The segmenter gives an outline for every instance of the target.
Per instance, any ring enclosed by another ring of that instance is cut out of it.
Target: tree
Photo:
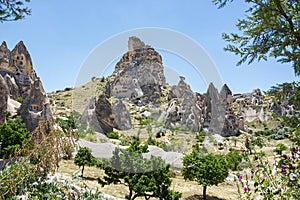
[[[229,168],[232,170],[236,171],[238,169],[238,165],[240,164],[242,160],[242,156],[240,155],[240,151],[239,151],[235,149],[230,149],[230,150],[226,155],[226,157],[225,157]]]
[[[228,168],[225,159],[223,155],[217,155],[212,153],[204,154],[198,145],[194,145],[191,153],[184,156],[183,159],[183,167],[181,172],[185,180],[196,181],[203,186],[203,199],[206,199],[206,194],[207,186],[216,185],[224,181],[228,174]]]
[[[75,157],[74,162],[74,163],[80,167],[82,166],[81,176],[83,177],[83,174],[85,165],[90,166],[92,166],[96,164],[96,159],[92,156],[91,149],[90,149],[86,147],[80,147],[80,148]]]
[[[20,1],[22,0],[0,0],[0,22],[9,21],[15,21],[23,19],[26,16],[31,14],[31,10],[28,7],[24,6],[24,2],[30,2],[30,0]]]
[[[2,142],[0,156],[2,158],[8,158],[12,156],[14,156],[14,154],[16,150],[20,150],[23,146],[29,143],[31,136],[30,132],[28,132],[22,120],[19,116],[14,119],[12,119],[9,114],[7,117],[7,122],[4,124],[0,125],[0,142]]]
[[[247,11],[247,16],[243,19],[238,20],[236,25],[241,34],[232,33],[230,34],[223,33],[223,39],[229,43],[224,49],[227,51],[232,52],[241,57],[241,60],[236,64],[239,65],[247,61],[249,65],[251,63],[255,60],[267,60],[267,57],[274,57],[278,62],[285,63],[292,63],[296,75],[300,75],[300,6],[300,2],[297,0],[245,0],[245,2],[249,4],[249,8]],[[211,0],[220,8],[224,6],[229,2],[233,2],[233,0]]]
[[[122,149],[116,148],[111,159],[103,162],[101,166],[105,172],[105,176],[101,178],[98,178],[98,182],[103,186],[111,184],[116,184],[120,183],[125,185],[129,188],[129,193],[125,198],[132,200],[138,197],[143,197],[148,200],[151,197],[155,197],[164,200],[178,199],[182,196],[180,193],[169,190],[172,181],[169,176],[170,165],[165,164],[162,158],[153,156],[149,159],[143,158],[142,153],[148,152],[148,145],[140,145],[139,141],[135,140],[128,149],[124,150]]]

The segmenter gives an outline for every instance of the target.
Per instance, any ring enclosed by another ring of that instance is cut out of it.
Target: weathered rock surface
[[[94,97],[92,97],[88,105],[85,109],[82,115],[81,120],[82,123],[87,125],[88,127],[93,128],[96,132],[103,133],[103,131],[102,127],[101,127],[96,114],[96,98]]]
[[[128,50],[116,65],[113,73],[105,86],[104,94],[100,96],[94,107],[90,105],[84,113],[84,117],[86,124],[94,126],[98,130],[104,133],[110,132],[115,128],[119,130],[127,130],[132,127],[131,120],[138,119],[138,115],[150,117],[159,122],[164,122],[164,127],[170,129],[180,128],[187,131],[196,132],[203,130],[213,134],[218,134],[222,136],[235,136],[240,134],[241,130],[245,130],[245,122],[250,122],[256,119],[264,121],[269,119],[268,113],[274,113],[280,116],[293,116],[297,112],[295,106],[286,104],[288,102],[273,102],[272,99],[265,99],[265,97],[259,89],[255,89],[251,93],[239,94],[233,94],[229,87],[225,83],[219,92],[211,82],[206,93],[200,94],[192,91],[190,86],[186,83],[185,78],[181,76],[178,84],[170,87],[166,82],[161,56],[153,48],[146,44],[136,37],[130,37],[128,43]],[[126,107],[130,107],[131,116]]]
[[[31,86],[30,92],[28,96],[24,99],[19,112],[26,126],[26,127],[29,131],[33,131],[38,125],[40,121],[45,120],[53,123],[53,119],[52,114],[50,108],[49,101],[44,90],[42,86],[42,84],[39,78],[37,78]]]
[[[14,101],[18,99],[22,100],[22,104],[19,110],[19,112],[26,126],[29,131],[33,131],[38,125],[40,121],[49,121],[51,124],[53,121],[53,117],[49,105],[49,101],[47,96],[44,90],[41,82],[39,78],[37,77],[32,65],[31,57],[27,49],[22,41],[20,41],[11,52],[4,41],[0,47],[0,74],[5,83],[5,84],[8,89],[8,96],[10,100],[10,109],[17,108]],[[7,106],[8,99],[3,99]]]
[[[6,83],[2,76],[0,74],[0,124],[4,123],[6,119],[7,103],[9,95],[9,91]]]
[[[105,95],[100,95],[97,102],[95,97],[93,97],[83,113],[81,118],[81,122],[89,127],[93,128],[97,132],[106,134],[113,131],[113,127],[119,130],[129,130],[132,126],[131,121],[130,114],[125,105],[122,101],[118,99],[111,104]]]
[[[100,95],[97,102],[96,103],[96,107],[95,112],[96,110],[96,116],[99,122],[100,126],[105,134],[113,131],[114,123],[114,117],[112,113],[112,108],[111,104],[108,100],[104,94]]]
[[[173,129],[177,127],[182,127],[192,131],[200,131],[201,127],[200,121],[201,117],[201,109],[198,104],[198,100],[196,94],[192,91],[190,87],[185,81],[185,77],[180,77],[180,80],[177,86],[172,86],[168,96],[169,103],[166,111],[165,124],[167,128]]]
[[[112,79],[107,83],[106,90],[106,94],[108,97],[127,98],[133,101],[138,104],[146,104],[150,103],[154,104],[160,104],[160,97],[162,96],[161,87],[165,87],[166,81],[164,74],[164,69],[162,63],[162,59],[160,55],[151,47],[143,43],[139,38],[135,37],[130,37],[128,43],[128,47],[129,51],[123,55],[120,61],[116,64],[115,69],[113,73]]]
[[[117,100],[113,103],[112,107],[112,111],[114,118],[114,128],[118,129],[119,130],[129,130],[132,126],[130,114],[125,105],[121,100]]]

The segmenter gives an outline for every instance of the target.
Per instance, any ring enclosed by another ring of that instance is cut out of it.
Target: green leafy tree
[[[161,157],[153,157],[153,156],[149,159],[143,158],[142,153],[148,152],[148,145],[140,145],[139,141],[135,140],[130,147],[125,150],[116,148],[111,159],[107,161],[102,163],[101,167],[105,170],[105,177],[98,178],[98,182],[103,186],[111,184],[115,184],[120,183],[126,185],[130,192],[126,195],[126,199],[132,200],[138,197],[143,197],[147,199],[154,197],[164,200],[178,199],[182,196],[180,193],[170,190],[171,180],[169,176],[170,166],[165,164]]]
[[[31,10],[28,7],[24,6],[24,2],[28,3],[31,0],[20,1],[22,0],[0,0],[0,22],[11,21],[16,21],[25,18],[25,16],[29,15],[31,14]]]
[[[241,57],[241,59],[237,64],[237,66],[247,61],[251,63],[255,60],[267,60],[267,57],[274,57],[278,62],[285,63],[292,63],[296,75],[300,75],[300,6],[300,2],[297,0],[245,0],[249,5],[245,19],[239,19],[236,25],[241,34],[233,33],[229,34],[223,33],[223,39],[229,43],[225,48],[225,50],[233,53]],[[229,2],[233,2],[233,0],[213,0],[211,1],[220,7],[224,6]]]
[[[183,157],[183,167],[181,172],[185,180],[196,181],[203,186],[203,199],[206,199],[206,194],[207,186],[216,185],[223,182],[228,175],[228,169],[226,161],[224,155],[217,155],[212,153],[204,154],[202,150],[200,149],[199,145],[194,145],[191,153]]]
[[[80,147],[80,148],[77,153],[74,160],[74,163],[80,167],[82,167],[81,175],[83,178],[84,168],[86,166],[94,166],[96,164],[96,160],[93,156],[91,152],[92,152],[91,149],[90,149],[86,147]]]
[[[31,136],[30,132],[28,132],[22,120],[19,116],[14,119],[12,119],[8,114],[7,121],[5,124],[0,125],[0,142],[2,142],[0,156],[2,158],[8,158],[12,156],[14,156],[14,154],[16,150],[20,150],[23,146],[29,144],[29,143]]]
[[[242,160],[242,156],[240,155],[240,151],[239,151],[235,149],[230,149],[230,152],[226,154],[226,157],[225,157],[229,168],[236,171],[238,168],[238,167]]]

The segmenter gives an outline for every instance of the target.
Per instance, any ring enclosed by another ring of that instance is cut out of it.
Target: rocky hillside
[[[56,115],[64,115],[64,112],[69,112],[72,108],[82,114],[81,122],[92,128],[98,132],[106,134],[114,130],[134,130],[139,123],[141,118],[151,118],[152,123],[160,124],[160,129],[176,130],[179,129],[191,132],[197,132],[203,130],[207,132],[219,134],[223,136],[234,136],[238,135],[243,131],[251,131],[247,124],[249,124],[256,120],[263,121],[269,120],[272,113],[281,116],[288,116],[293,115],[297,112],[295,106],[290,105],[286,102],[275,102],[272,97],[264,96],[259,89],[254,89],[252,93],[238,94],[232,94],[230,88],[225,84],[219,92],[211,82],[206,93],[200,94],[192,91],[184,76],[178,77],[179,81],[177,85],[170,86],[166,81],[162,58],[160,54],[152,47],[146,44],[136,37],[130,37],[128,41],[128,50],[116,65],[113,74],[106,78],[98,78],[83,86],[74,90],[69,88],[64,90],[49,94],[52,103],[51,105]],[[76,99],[75,104],[71,100],[73,95]]]
[[[0,106],[0,123],[5,122],[6,112],[10,112],[14,116],[18,111],[26,125],[26,127],[29,131],[33,131],[38,125],[40,121],[47,120],[51,125],[53,119],[49,104],[49,100],[46,93],[43,88],[41,80],[35,73],[30,55],[26,47],[21,40],[14,48],[11,52],[4,41],[0,47],[0,99],[1,97]]]

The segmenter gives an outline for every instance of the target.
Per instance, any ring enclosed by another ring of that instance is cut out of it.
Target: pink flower
[[[247,137],[245,143],[246,148],[249,148],[249,139]]]
[[[239,178],[241,181],[243,179],[242,175],[240,175]]]
[[[286,159],[288,158],[286,154],[282,154],[282,156],[285,160]]]
[[[243,149],[241,149],[241,152],[244,153],[246,151]]]
[[[244,187],[244,191],[245,193],[249,191],[250,190],[246,187]]]

